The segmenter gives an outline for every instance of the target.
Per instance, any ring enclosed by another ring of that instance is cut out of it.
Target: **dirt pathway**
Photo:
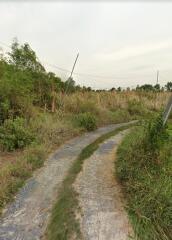
[[[90,158],[85,161],[83,166],[83,170],[78,176],[74,186],[79,195],[79,201],[82,213],[80,217],[81,231],[83,235],[84,240],[127,240],[129,237],[129,235],[132,231],[127,218],[127,215],[124,210],[121,198],[120,188],[114,176],[114,168],[115,152],[118,144],[120,143],[123,136],[127,130],[125,130],[117,135],[105,141],[99,148]]]
[[[84,147],[92,142],[100,136],[110,131],[126,124],[116,124],[101,128],[94,132],[85,134],[70,141],[61,147],[47,160],[45,164],[42,168],[35,172],[34,176],[30,179],[20,191],[15,198],[15,201],[6,208],[2,217],[0,221],[0,240],[36,240],[40,239],[44,232],[51,210],[54,200],[56,200],[60,186],[68,171],[71,165],[81,151]]]

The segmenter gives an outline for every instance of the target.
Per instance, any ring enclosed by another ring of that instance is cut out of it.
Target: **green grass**
[[[73,183],[74,183],[78,173],[82,170],[82,166],[85,159],[89,158],[99,146],[101,143],[112,136],[116,135],[120,131],[125,129],[130,126],[124,126],[126,127],[121,127],[113,131],[103,135],[96,140],[92,143],[83,149],[71,168],[66,178],[63,182],[59,195],[58,199],[53,209],[51,219],[48,227],[46,236],[48,240],[67,240],[71,238],[71,237],[75,237],[75,239],[82,239],[82,235],[81,235],[79,222],[76,217],[76,213],[79,211],[79,207],[76,190],[74,190]]]
[[[123,141],[118,150],[117,155],[116,169],[117,175],[122,186],[124,195],[127,201],[127,210],[133,226],[136,235],[136,239],[143,240],[172,240],[172,134],[160,147],[159,151],[155,155],[150,151],[145,151],[144,141],[145,141],[145,127],[136,127]],[[171,124],[169,128],[171,130]]]

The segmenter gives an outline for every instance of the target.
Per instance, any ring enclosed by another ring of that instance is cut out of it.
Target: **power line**
[[[110,80],[121,80],[130,78],[128,76],[124,77],[118,76],[107,76],[90,74],[86,73],[74,72],[71,74],[85,77],[96,78]],[[41,63],[41,62],[46,65],[57,69],[59,70],[67,73],[71,73],[71,70],[63,68],[54,64],[49,63],[45,61],[40,61],[38,57],[37,56],[37,60]],[[0,41],[0,45],[1,44],[11,49],[11,46],[8,45]],[[143,78],[143,75],[142,76]]]
[[[72,78],[72,75],[77,61],[79,56],[79,53],[78,53],[75,60],[74,64],[72,68],[72,70],[69,78]]]
[[[8,45],[0,41],[0,45],[1,44],[11,49],[12,48]]]
[[[71,71],[70,70],[59,67],[53,64],[51,64],[47,62],[43,61],[43,65],[44,64],[51,67],[55,68],[62,71],[70,73]]]

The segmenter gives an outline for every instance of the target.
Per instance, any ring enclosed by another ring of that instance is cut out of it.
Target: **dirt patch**
[[[8,152],[1,152],[0,150],[0,168],[5,166],[6,165],[10,163],[15,163],[17,158],[18,158],[22,155],[22,151]]]

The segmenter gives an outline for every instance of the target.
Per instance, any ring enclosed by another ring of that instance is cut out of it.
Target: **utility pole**
[[[71,73],[69,79],[73,78],[72,77],[73,72],[77,61],[79,56],[79,53],[78,53],[75,60]]]
[[[171,95],[166,106],[165,110],[163,114],[163,125],[165,125],[172,110],[172,95]]]
[[[159,84],[159,70],[157,70],[157,84]]]
[[[67,85],[65,93],[67,93],[68,88],[70,83],[70,79],[71,80],[74,69],[79,56],[79,53],[78,53],[75,59],[72,69],[71,73],[68,79],[69,81],[68,80]]]

